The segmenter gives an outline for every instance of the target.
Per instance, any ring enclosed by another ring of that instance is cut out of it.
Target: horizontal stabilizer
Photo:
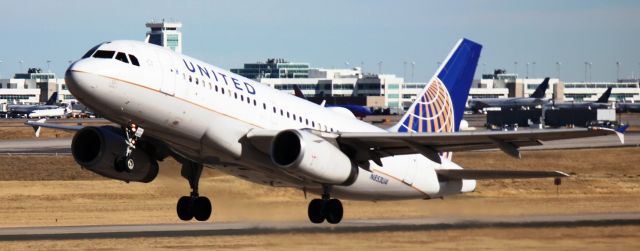
[[[541,178],[557,178],[568,177],[569,175],[563,172],[557,171],[522,171],[500,170],[480,170],[458,169],[439,169],[435,171],[439,175],[454,179],[473,179],[477,180],[484,179],[518,179]]]

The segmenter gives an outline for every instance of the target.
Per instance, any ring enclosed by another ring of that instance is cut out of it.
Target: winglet
[[[623,125],[616,128],[598,127],[591,127],[588,129],[593,130],[600,130],[614,132],[618,137],[622,145],[623,144],[625,143],[624,137],[624,134],[628,128],[630,126],[628,125]]]
[[[629,125],[628,124],[619,127],[615,129],[616,134],[619,138],[622,144],[624,144],[624,134],[629,127]]]
[[[35,132],[35,136],[38,137],[40,136],[41,128],[41,126],[37,125],[32,125],[33,128]],[[44,123],[46,122],[46,118],[45,118],[35,121],[35,123]],[[27,122],[32,122],[34,121],[29,121]],[[29,124],[31,123],[27,123]]]

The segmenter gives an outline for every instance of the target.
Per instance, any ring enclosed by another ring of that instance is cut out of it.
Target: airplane
[[[321,106],[163,47],[136,41],[112,41],[96,45],[66,70],[65,79],[70,92],[81,102],[120,127],[108,126],[73,126],[34,121],[24,122],[38,130],[42,127],[75,131],[70,150],[75,161],[84,168],[109,178],[130,182],[152,182],[158,173],[160,161],[171,156],[182,164],[181,175],[189,182],[191,193],[178,199],[176,213],[182,221],[206,221],[212,216],[212,205],[209,198],[200,195],[199,182],[203,168],[215,168],[234,176],[259,184],[276,187],[292,187],[318,196],[310,201],[307,212],[310,222],[337,224],[344,218],[341,199],[374,201],[440,198],[475,191],[477,179],[567,177],[566,173],[555,171],[470,170],[462,168],[451,160],[453,152],[498,148],[512,157],[520,158],[519,146],[541,145],[543,141],[617,134],[622,139],[624,131],[597,127],[587,128],[508,132],[458,132],[468,94],[480,55],[482,45],[464,38],[458,41],[417,99],[398,123],[390,129],[383,129],[355,118],[337,114]]]
[[[347,115],[351,115],[361,119],[365,117],[373,114],[370,109],[366,106],[356,105],[350,104],[346,104],[326,105],[326,101],[323,100],[320,105],[326,107],[331,110],[346,114]],[[304,95],[298,85],[293,85],[294,91],[294,95],[305,100],[306,98]],[[346,111],[342,110],[346,108]]]
[[[609,87],[595,102],[566,102],[558,103],[554,102],[545,105],[549,108],[564,109],[604,109],[609,107],[608,101],[613,87]]]
[[[545,93],[549,86],[549,76],[543,80],[543,81],[529,97],[503,98],[477,98],[469,100],[469,107],[472,111],[477,112],[484,110],[485,108],[498,107],[528,107],[540,105],[544,103]]]
[[[49,108],[32,110],[28,115],[29,118],[62,118],[67,116],[71,111],[71,105],[67,103],[66,107],[56,106],[54,107],[56,108]]]
[[[624,102],[620,103],[616,103],[616,112],[621,113],[626,113],[624,112],[631,113],[640,113],[640,103],[629,103]]]
[[[35,104],[37,105],[19,105],[15,104],[11,105],[8,105],[7,110],[10,116],[10,117],[14,117],[23,115],[25,116],[31,113],[35,110],[53,109],[60,108],[56,103],[58,99],[58,92],[54,92],[49,98],[47,102],[43,105]]]

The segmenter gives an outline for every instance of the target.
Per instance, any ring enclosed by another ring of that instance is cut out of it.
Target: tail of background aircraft
[[[609,98],[611,94],[612,88],[613,87],[609,87],[599,98],[596,102],[597,103],[608,103]]]
[[[546,77],[541,84],[540,83],[534,92],[530,97],[533,98],[538,98],[540,99],[545,97],[545,93],[549,86],[549,77]]]
[[[479,44],[467,39],[461,39],[458,42],[435,74],[427,84],[421,93],[402,118],[399,123],[388,130],[392,131],[414,133],[441,132],[454,132],[459,130],[460,125],[468,96],[480,55],[482,46]]]
[[[50,97],[46,103],[46,105],[55,105],[57,103],[58,97],[58,92],[54,92]]]

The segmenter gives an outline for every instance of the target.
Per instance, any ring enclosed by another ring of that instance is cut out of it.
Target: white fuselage
[[[251,130],[309,129],[334,135],[340,132],[379,132],[384,130],[375,126],[285,93],[195,59],[155,45],[132,41],[116,41],[101,45],[97,50],[109,50],[134,55],[140,60],[140,67],[113,59],[95,58],[84,58],[71,65],[67,72],[67,84],[71,92],[84,104],[111,121],[122,125],[133,122],[145,128],[145,135],[164,142],[177,154],[247,180],[266,185],[304,188],[313,192],[320,192],[321,185],[301,180],[284,172],[272,163],[269,155],[259,151],[243,140]],[[439,182],[434,170],[440,168],[461,168],[449,161],[437,164],[419,154],[382,158],[383,167],[371,162],[371,171],[361,169],[355,183],[349,186],[333,186],[332,195],[339,198],[368,200],[415,199],[431,198],[471,191],[475,189],[475,180]]]

